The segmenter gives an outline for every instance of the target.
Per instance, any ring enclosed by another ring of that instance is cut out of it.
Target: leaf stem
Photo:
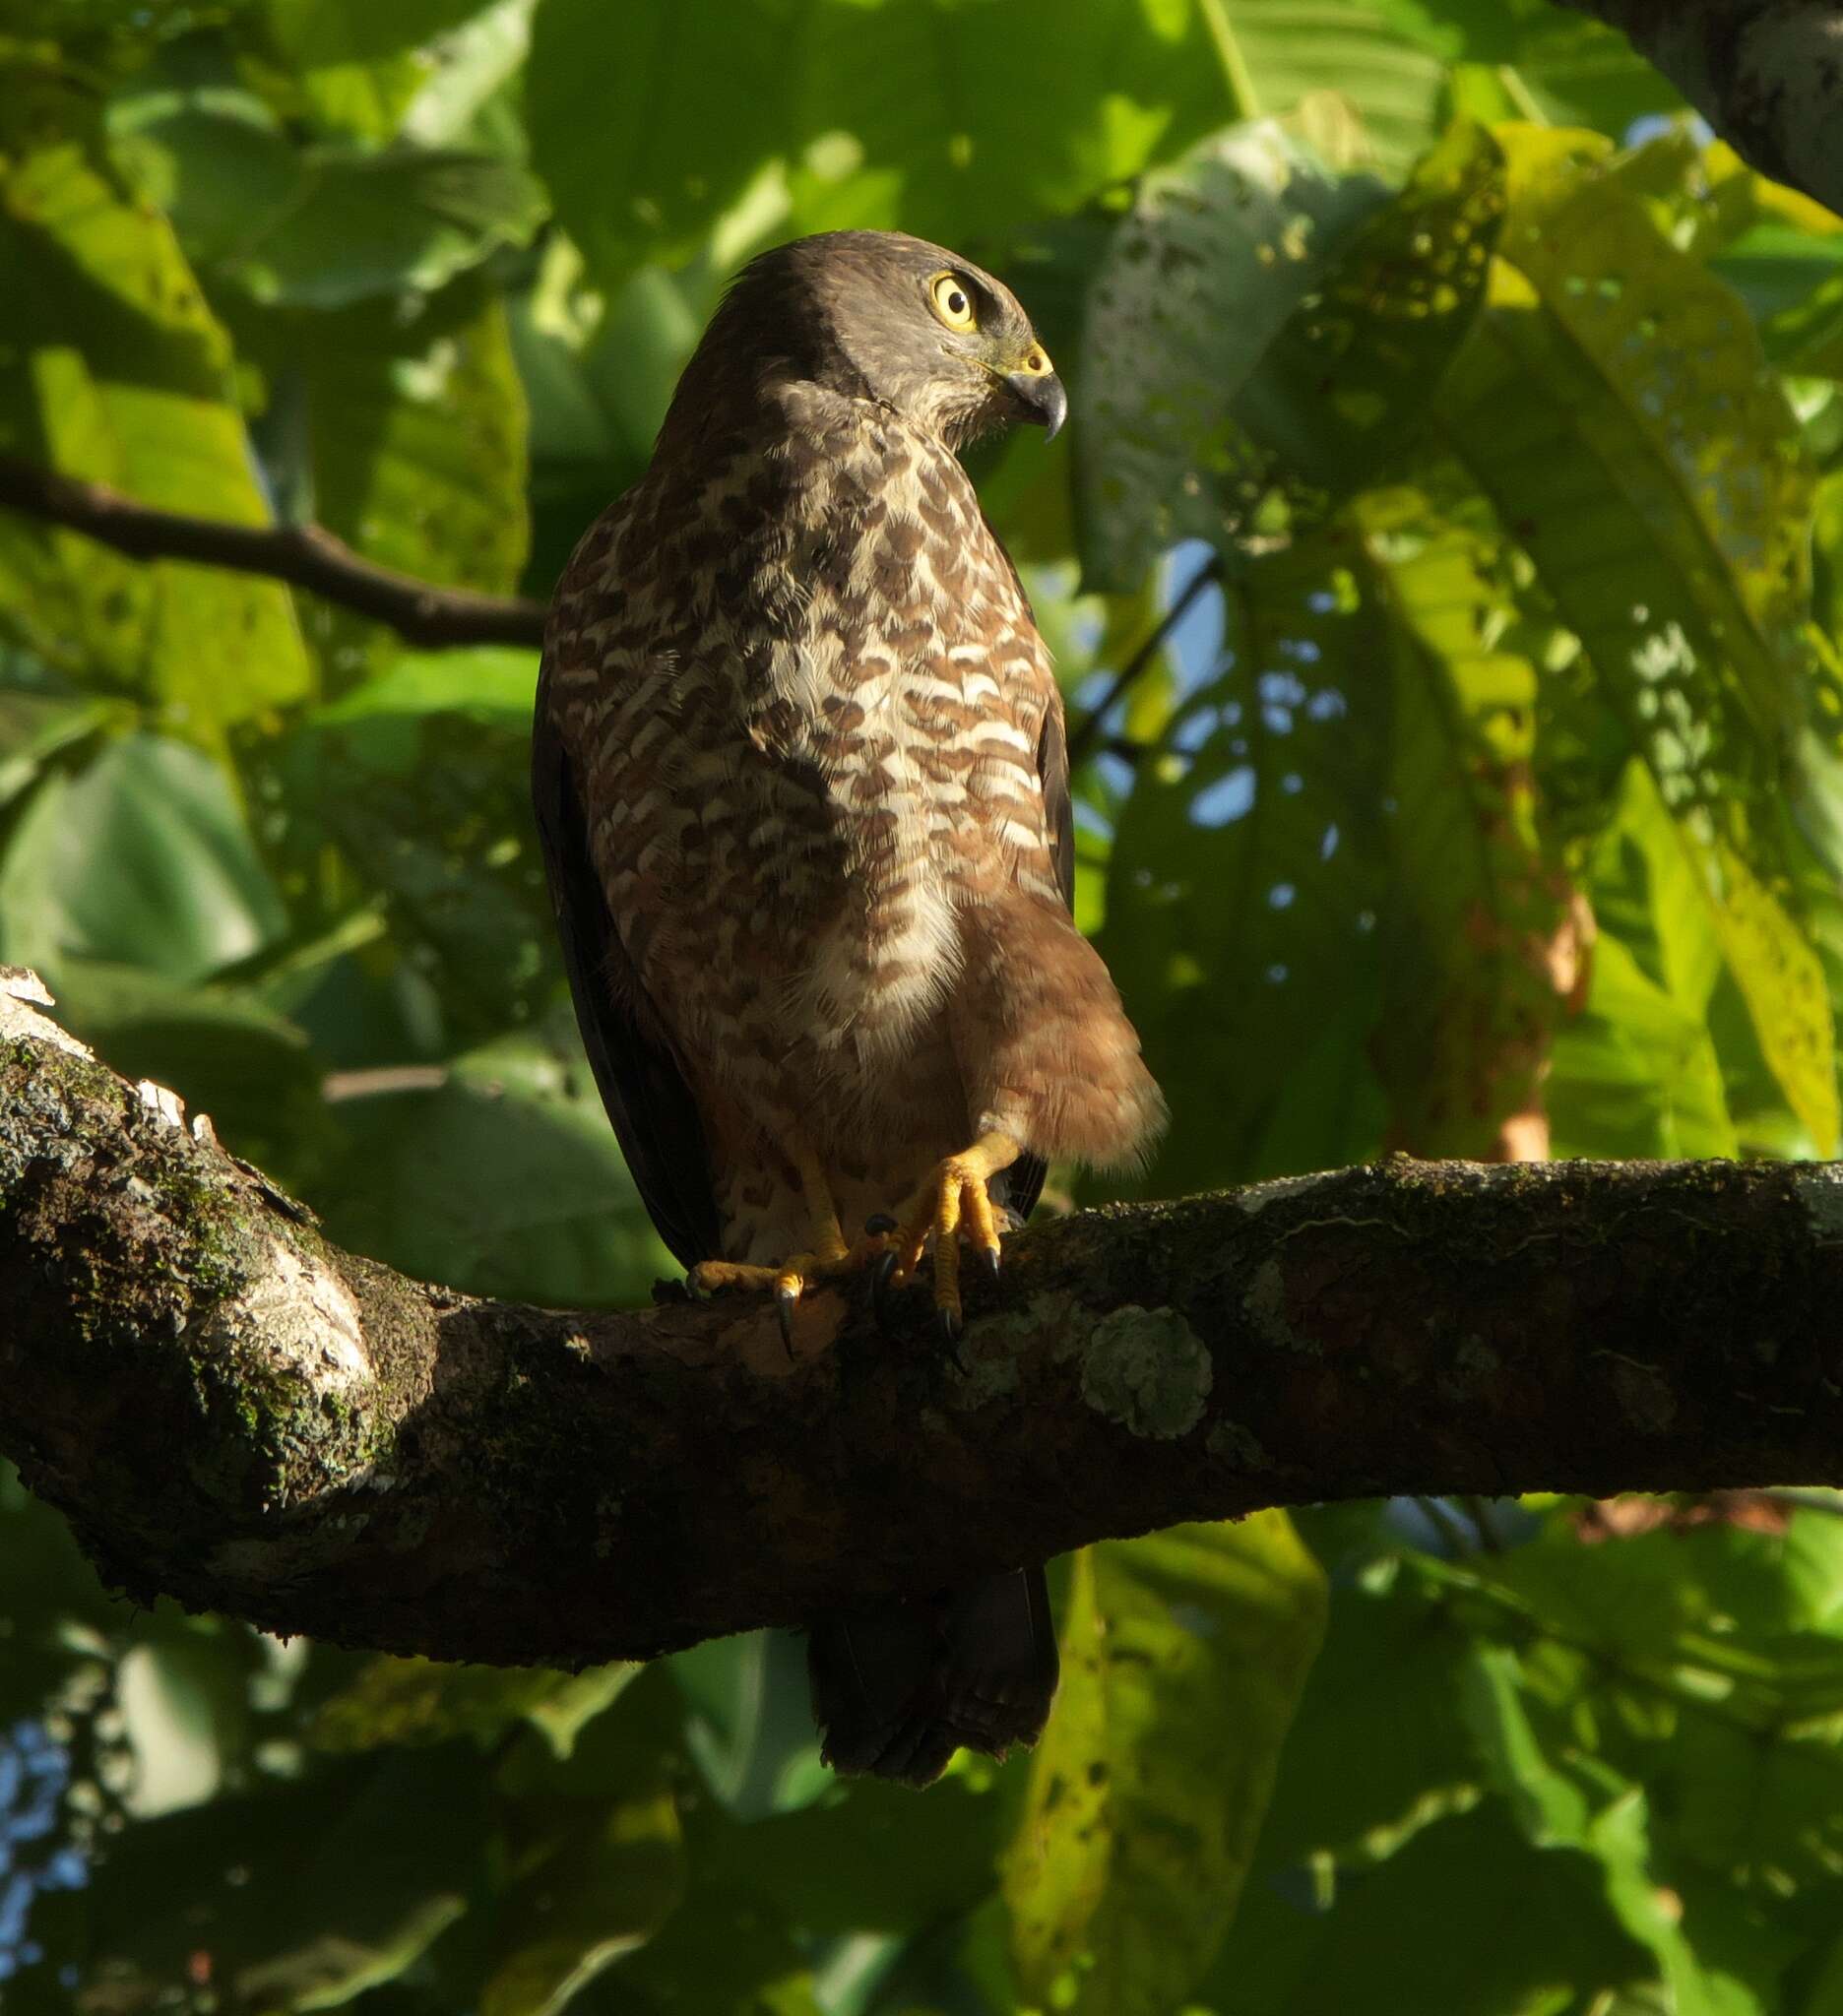
[[[1221,0],[1199,0],[1200,13],[1214,47],[1230,107],[1231,119],[1236,122],[1257,119],[1263,115],[1260,97],[1237,36],[1229,21]]]

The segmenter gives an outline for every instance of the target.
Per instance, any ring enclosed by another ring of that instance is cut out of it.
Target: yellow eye
[[[939,320],[951,330],[963,332],[976,328],[977,320],[970,289],[957,276],[949,271],[936,276],[930,283],[929,295],[932,307]]]

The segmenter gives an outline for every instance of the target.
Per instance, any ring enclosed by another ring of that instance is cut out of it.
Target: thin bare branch
[[[328,532],[313,526],[239,526],[147,506],[103,485],[79,480],[15,457],[0,455],[0,506],[78,532],[135,559],[178,559],[280,580],[392,627],[410,643],[427,647],[496,644],[540,646],[546,612],[540,602],[438,587],[368,562]]]
[[[1112,710],[1142,677],[1205,589],[1221,581],[1224,567],[1219,555],[1201,565],[1164,613],[1155,627],[1111,683],[1093,709],[1072,725],[1067,741],[1071,766],[1099,750],[1095,745]]]

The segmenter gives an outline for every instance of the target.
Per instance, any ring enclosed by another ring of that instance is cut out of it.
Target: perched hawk
[[[549,623],[534,738],[535,802],[576,1011],[605,1103],[649,1212],[697,1288],[773,1292],[788,1329],[802,1291],[864,1267],[899,1285],[925,1270],[946,1340],[958,1333],[962,1240],[995,1273],[1003,1213],[1028,1214],[1051,1158],[1116,1166],[1144,1151],[1163,1109],[1109,974],[1071,921],[1071,810],[1059,691],[1019,581],[955,455],[973,437],[1020,418],[1059,426],[1067,399],[1020,305],[999,282],[944,249],[899,234],[839,231],[762,255],[734,283],[682,376],[647,472],[586,535],[561,582]],[[1039,1734],[1055,1687],[1056,1658],[1040,1568],[930,1598],[819,1620],[810,1639],[816,1710],[835,1765],[926,1783],[963,1743],[996,1753]]]

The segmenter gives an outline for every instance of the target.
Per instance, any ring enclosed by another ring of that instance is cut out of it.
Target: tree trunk
[[[1843,100],[1843,11],[1828,0],[1559,0],[1561,4],[1595,16],[1627,35],[1639,53],[1658,68],[1750,165],[1843,212],[1843,144],[1839,144],[1835,115]]]

